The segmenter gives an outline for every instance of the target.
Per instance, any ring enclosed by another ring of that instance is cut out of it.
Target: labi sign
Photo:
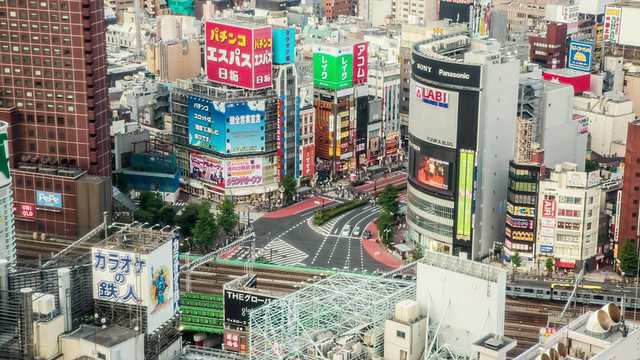
[[[36,202],[38,206],[53,207],[58,208],[62,208],[62,195],[60,194],[47,192],[37,191],[36,196]]]

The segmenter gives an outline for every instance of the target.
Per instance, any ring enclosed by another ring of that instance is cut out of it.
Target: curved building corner
[[[431,250],[473,259],[489,252],[494,241],[503,241],[507,193],[508,165],[513,153],[519,67],[518,62],[502,52],[499,43],[493,40],[480,40],[469,38],[465,32],[415,43],[412,49],[412,65],[409,127],[408,212],[409,238]]]

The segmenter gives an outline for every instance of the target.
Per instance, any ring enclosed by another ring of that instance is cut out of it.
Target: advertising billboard
[[[555,219],[557,210],[556,208],[556,204],[555,200],[543,200],[542,205],[542,212],[541,217],[546,218]]]
[[[568,68],[579,71],[587,72],[591,72],[591,64],[593,49],[593,44],[575,41],[571,41],[569,47],[568,64]]]
[[[133,251],[92,248],[92,261],[93,271],[92,275],[93,293],[93,298],[116,303],[145,306],[147,310],[147,333],[151,333],[171,318],[176,312],[176,304],[179,300],[179,280],[176,280],[176,265],[179,269],[179,251],[175,249],[180,245],[177,237],[166,242],[148,254],[140,254]]]
[[[602,179],[598,170],[590,172],[587,175],[587,187],[591,188],[592,187],[600,184]]]
[[[449,183],[450,163],[421,154],[420,154],[418,159],[419,167],[417,178],[421,183],[438,189],[447,190],[449,187]]]
[[[247,333],[233,330],[229,329],[224,329],[224,349],[231,351],[237,351],[241,353],[246,353],[247,345],[248,341],[247,340]]]
[[[413,50],[412,57],[413,62],[412,67],[412,76],[425,80],[437,82],[444,84],[451,85],[479,88],[481,79],[481,66],[454,62],[429,58]]]
[[[416,86],[416,98],[428,104],[440,107],[447,108],[449,107],[449,93],[446,91],[430,87],[424,86]]]
[[[301,177],[305,177],[313,175],[315,172],[315,144],[309,144],[311,145],[302,146],[302,158]]]
[[[587,173],[583,172],[566,171],[566,186],[569,187],[579,187],[583,188],[587,186]]]
[[[245,326],[249,326],[249,320],[250,312],[255,309],[274,300],[276,298],[263,295],[256,294],[235,290],[224,289],[224,318],[226,323],[236,325]]]
[[[356,85],[368,82],[368,42],[361,42],[363,43],[358,43],[353,46],[353,85]]]
[[[604,15],[603,24],[603,32],[602,37],[604,41],[618,42],[620,31],[621,8],[613,6],[606,6]]]
[[[223,188],[225,187],[224,164],[223,160],[217,159],[197,152],[191,151],[190,154],[190,173],[192,178],[218,186]]]
[[[34,204],[28,203],[15,203],[15,208],[16,210],[15,215],[19,217],[33,219],[35,218],[35,208]]]
[[[227,103],[225,107],[227,111],[225,115],[228,120],[226,139],[226,154],[236,154],[249,152],[264,151],[265,137],[265,101],[261,100],[253,101],[233,103]]]
[[[284,170],[285,153],[284,138],[284,130],[286,122],[286,95],[282,95],[278,98],[277,105],[277,122],[276,139],[277,159],[277,163],[278,181],[282,181]]]
[[[507,203],[507,212],[511,214],[516,216],[527,217],[535,217],[535,210],[534,208],[519,206],[515,206],[509,203]]]
[[[474,4],[474,0],[441,0],[438,2],[439,6],[439,19],[442,20],[446,19],[450,19],[454,22],[463,23],[470,23],[470,15]]]
[[[8,133],[7,134],[8,127],[8,123],[4,122],[0,122],[0,174],[1,172],[0,181],[0,186],[4,186],[11,183],[11,179],[9,167],[9,156]]]
[[[320,87],[332,89],[342,89],[351,87],[353,84],[353,46],[327,46],[319,45],[315,47],[313,55],[313,69],[314,85]]]
[[[225,133],[226,129],[225,118],[225,104],[221,102],[214,102],[212,100],[190,95],[188,96],[189,126],[189,141],[190,145],[213,151],[221,152],[225,152]]]
[[[546,81],[554,82],[573,86],[574,90],[574,93],[579,93],[584,91],[588,91],[590,87],[591,75],[590,73],[583,72],[579,72],[575,71],[573,76],[557,73],[550,70],[545,69],[543,73],[543,79]]]
[[[411,111],[409,118],[409,126],[413,135],[420,139],[432,144],[443,147],[454,149],[458,146],[458,135],[459,121],[462,125],[466,117],[472,117],[477,110],[476,108],[465,108],[466,113],[459,113],[460,93],[457,92],[424,85],[414,79],[412,82],[415,96],[410,98],[410,108],[415,109]]]
[[[475,153],[472,151],[463,151],[460,152],[460,162],[458,188],[457,215],[457,232],[458,238],[462,238],[469,239],[471,234],[471,226],[473,195],[474,168],[475,166]]]
[[[283,29],[273,28],[273,64],[287,64],[295,62],[295,28],[287,28]]]
[[[246,158],[227,160],[225,173],[226,175],[226,187],[229,188],[258,185],[262,185],[262,158],[258,157],[254,158]]]
[[[205,35],[206,45],[206,61],[207,75],[209,80],[216,82],[248,89],[257,89],[272,87],[272,57],[273,53],[272,38],[272,26],[250,27],[210,21],[206,25]]]
[[[36,191],[36,204],[39,206],[59,208],[62,208],[63,204],[62,195],[57,193],[50,192]]]
[[[526,229],[533,230],[534,228],[534,221],[530,219],[523,219],[513,218],[511,215],[507,214],[506,217],[506,223],[512,228]]]
[[[400,144],[400,133],[398,132],[393,132],[388,134],[386,139],[385,142],[385,156],[388,156],[397,154]]]

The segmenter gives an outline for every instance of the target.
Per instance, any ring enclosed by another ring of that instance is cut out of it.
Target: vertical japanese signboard
[[[319,45],[314,50],[313,59],[314,69],[313,74],[315,86],[332,89],[342,89],[351,87],[353,84],[353,46],[344,46],[340,47],[334,46],[323,46]]]
[[[353,50],[353,85],[357,85],[359,84],[366,83],[368,79],[368,42],[362,42],[354,45]]]
[[[554,246],[556,222],[557,204],[555,200],[545,199],[542,204],[539,233],[538,235],[540,253],[551,254],[553,253]]]
[[[289,28],[281,29],[273,28],[273,62],[276,64],[287,64],[295,62],[295,28]]]
[[[613,6],[605,6],[605,12],[603,22],[603,40],[608,41],[617,42],[619,37],[620,28],[621,12],[621,8]]]
[[[469,240],[471,235],[471,228],[473,192],[475,156],[474,152],[462,150],[460,153],[460,162],[458,188],[457,215],[457,229],[456,233],[458,238]]]
[[[206,23],[205,39],[206,43],[206,59],[207,75],[209,80],[221,83],[249,89],[258,89],[271,87],[272,62],[273,50],[271,26],[257,27],[248,27],[210,21]]]
[[[313,175],[315,172],[315,144],[310,144],[302,147],[302,160],[301,177],[305,177]]]
[[[278,182],[282,181],[283,173],[284,169],[283,164],[285,158],[284,155],[285,150],[284,145],[284,128],[286,121],[286,104],[285,106],[286,97],[287,96],[283,95],[278,98],[277,115],[277,130],[276,134],[277,156],[277,160]]]

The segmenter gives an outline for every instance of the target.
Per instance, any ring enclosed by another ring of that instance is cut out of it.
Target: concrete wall
[[[481,93],[478,130],[478,171],[475,216],[473,234],[474,241],[471,259],[487,253],[492,247],[493,241],[504,238],[509,161],[513,158],[515,131],[515,119],[517,107],[519,65],[517,61],[502,64],[486,65],[483,70],[483,89]]]

